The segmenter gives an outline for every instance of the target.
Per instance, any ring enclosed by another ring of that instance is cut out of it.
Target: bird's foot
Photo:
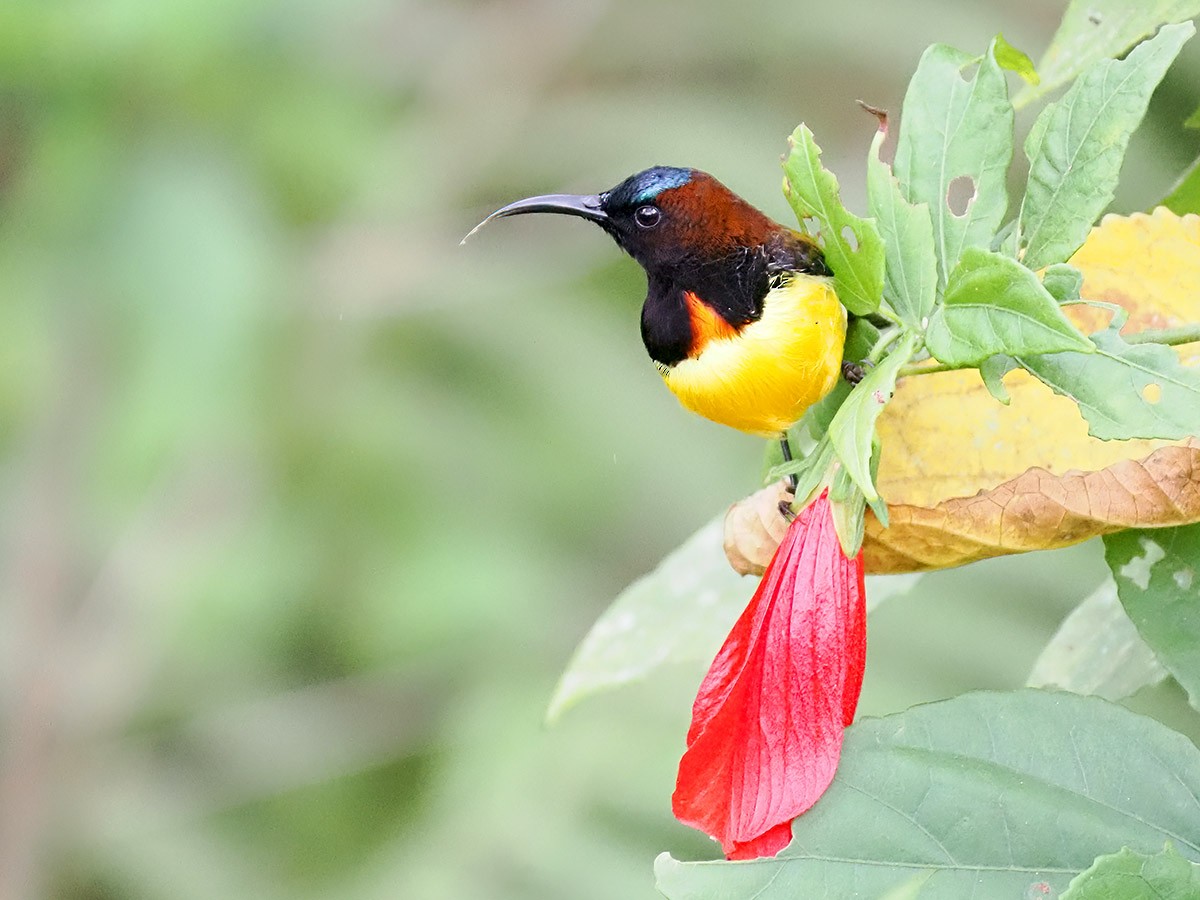
[[[856,362],[846,360],[842,362],[841,369],[842,377],[852,385],[857,385],[865,376],[866,369],[871,368],[872,364],[867,360]]]
[[[791,501],[787,500],[780,500],[778,506],[779,511],[786,521],[790,523],[794,521],[796,517],[796,514],[792,507]]]

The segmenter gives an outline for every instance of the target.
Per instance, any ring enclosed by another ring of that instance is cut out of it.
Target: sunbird
[[[848,313],[838,299],[820,246],[812,237],[776,223],[710,175],[697,169],[656,166],[630,176],[610,190],[594,195],[551,194],[518,200],[490,214],[467,237],[495,218],[531,213],[553,213],[581,217],[597,224],[644,268],[649,286],[641,315],[641,336],[646,349],[668,387],[684,407],[711,420],[745,432],[781,440],[785,457],[790,458],[785,431],[835,386],[841,370]]]

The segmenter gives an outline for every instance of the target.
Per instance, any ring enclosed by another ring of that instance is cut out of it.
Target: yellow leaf
[[[1172,526],[1200,521],[1200,441],[1190,439],[1184,445],[1160,447],[1141,460],[1122,460],[1099,470],[1058,474],[1039,467],[972,497],[948,499],[931,508],[902,504],[889,507],[891,527],[884,529],[874,520],[868,521],[864,544],[866,569],[875,574],[906,572],[948,567],[998,555],[1067,546],[1097,535],[1132,527]]]
[[[1067,545],[1124,528],[1168,526],[1200,521],[1200,441],[1102,441],[1091,437],[1076,405],[1018,369],[1003,379],[1012,401],[1007,407],[993,399],[973,369],[902,378],[877,427],[883,446],[877,485],[889,505],[890,529],[868,516],[864,546],[867,571],[879,574],[948,567],[992,556]],[[1200,322],[1200,216],[1179,217],[1162,208],[1149,215],[1107,216],[1071,260],[1084,274],[1082,297],[1121,305],[1130,313],[1125,333]],[[734,506],[727,518],[726,551],[738,571],[759,572],[774,549],[770,527],[749,528],[755,517],[766,523],[777,486]],[[1092,307],[1072,306],[1068,313],[1086,334],[1104,327],[1112,314]],[[1184,364],[1200,364],[1200,344],[1180,348]],[[744,503],[754,511],[736,512]]]

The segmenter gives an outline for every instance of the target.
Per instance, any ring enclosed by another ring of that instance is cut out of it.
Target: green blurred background
[[[599,190],[652,163],[697,165],[786,222],[777,158],[800,119],[811,125],[852,207],[862,208],[863,161],[875,126],[855,99],[896,110],[923,46],[938,40],[981,51],[997,30],[1037,58],[1061,15],[1059,2],[934,0],[820,5],[784,0],[726,3],[377,0],[91,0],[0,4],[0,552],[0,898],[30,898],[653,898],[653,855],[714,856],[714,844],[672,822],[668,803],[699,666],[585,704],[548,732],[541,713],[572,648],[615,593],[725,505],[757,486],[762,443],[684,414],[660,384],[638,341],[641,272],[584,223],[522,219],[492,227],[461,248],[459,238],[490,208],[531,193]],[[875,613],[863,713],[879,714],[977,687],[1016,687],[1061,616],[1102,578],[1101,553],[1087,545],[1059,554],[990,563],[934,577]],[[1162,89],[1131,152],[1118,209],[1149,206],[1196,153],[1196,140],[1177,125],[1195,106],[1200,47],[1191,46]]]

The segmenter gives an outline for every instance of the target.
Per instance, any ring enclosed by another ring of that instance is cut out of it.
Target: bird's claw
[[[791,501],[787,500],[780,500],[778,506],[779,510],[784,519],[790,523],[795,520],[796,514],[792,507]]]
[[[858,362],[854,362],[847,360],[842,362],[841,369],[842,376],[846,381],[852,385],[857,385],[865,376],[866,369],[873,366],[869,361],[865,360]]]

